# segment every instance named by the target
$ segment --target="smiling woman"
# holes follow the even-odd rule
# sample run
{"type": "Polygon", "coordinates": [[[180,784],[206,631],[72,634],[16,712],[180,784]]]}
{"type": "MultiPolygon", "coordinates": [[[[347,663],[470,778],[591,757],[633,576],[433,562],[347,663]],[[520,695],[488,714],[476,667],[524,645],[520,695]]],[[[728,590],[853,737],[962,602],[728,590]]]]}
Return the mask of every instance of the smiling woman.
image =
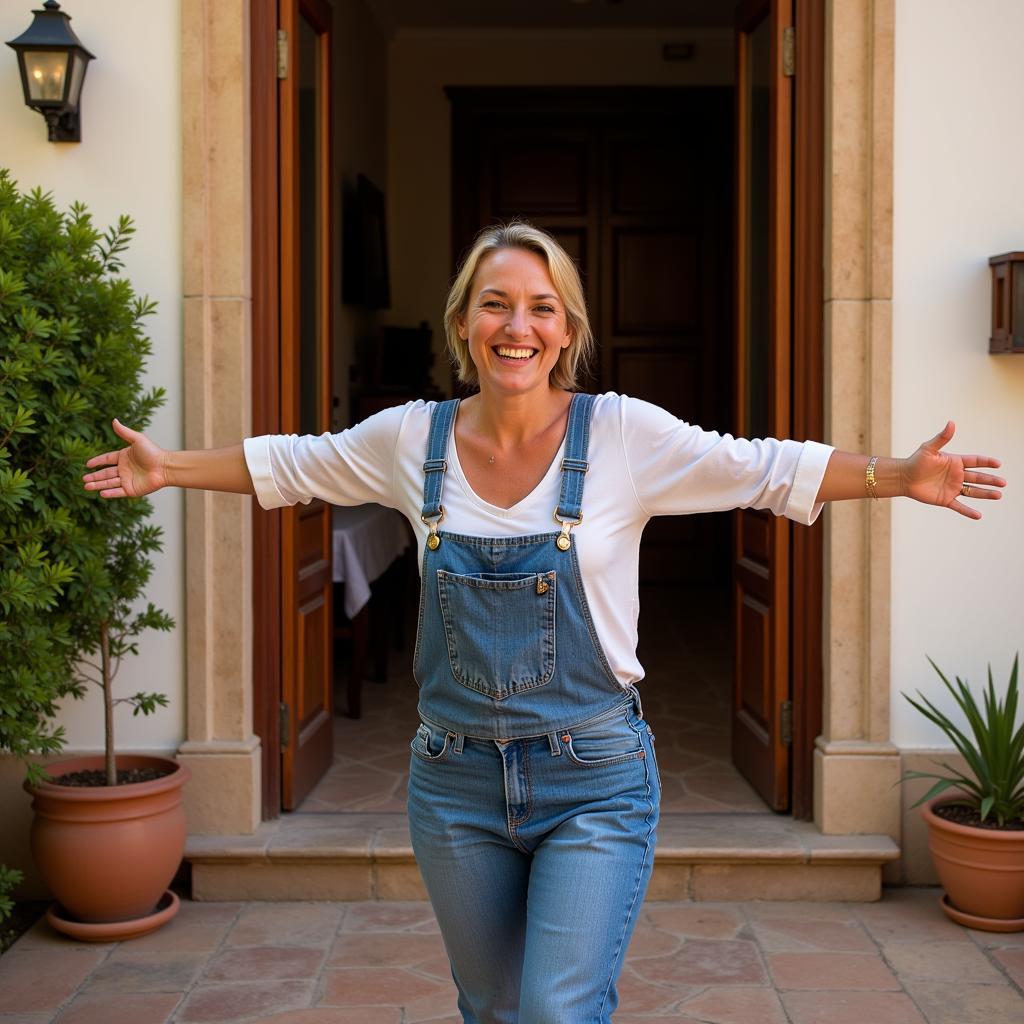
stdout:
{"type": "Polygon", "coordinates": [[[382,412],[339,434],[262,436],[216,452],[164,452],[145,437],[117,424],[129,447],[92,458],[85,485],[109,498],[143,494],[167,485],[253,492],[265,509],[322,499],[342,506],[374,501],[401,510],[416,529],[422,569],[419,626],[414,657],[420,720],[412,724],[408,813],[414,851],[444,937],[465,1021],[609,1021],[618,1004],[616,983],[652,871],[661,793],[653,739],[639,693],[637,564],[641,533],[652,516],[759,507],[809,525],[827,500],[904,495],[980,519],[960,498],[998,499],[1004,480],[979,469],[1000,464],[989,456],[944,454],[952,424],[906,459],[870,458],[809,441],[748,440],[703,430],[648,403],[611,393],[596,396],[575,392],[577,377],[594,347],[579,277],[572,260],[550,236],[524,223],[486,228],[477,238],[450,291],[445,316],[448,343],[461,378],[479,389],[466,401],[416,402],[382,412]]]}
{"type": "Polygon", "coordinates": [[[444,314],[445,333],[461,382],[472,385],[479,383],[478,367],[470,352],[470,323],[482,318],[481,332],[490,327],[493,343],[505,342],[509,349],[540,351],[529,343],[531,325],[543,328],[545,334],[557,340],[564,353],[558,353],[550,375],[550,386],[568,390],[575,386],[579,368],[592,357],[594,342],[579,274],[569,255],[548,235],[520,221],[482,231],[464,261],[450,291],[444,314]]]}

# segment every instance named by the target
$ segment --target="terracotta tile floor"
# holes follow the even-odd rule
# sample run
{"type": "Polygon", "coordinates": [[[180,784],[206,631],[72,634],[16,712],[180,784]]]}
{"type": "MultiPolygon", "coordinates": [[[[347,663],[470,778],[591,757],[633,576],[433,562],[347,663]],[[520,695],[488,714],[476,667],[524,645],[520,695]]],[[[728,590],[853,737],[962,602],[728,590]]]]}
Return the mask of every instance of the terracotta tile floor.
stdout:
{"type": "MultiPolygon", "coordinates": [[[[195,903],[184,901],[179,916],[161,931],[129,943],[89,946],[66,941],[40,922],[0,959],[0,1024],[405,1024],[460,1021],[446,956],[428,903],[195,903]]],[[[725,1024],[1003,1024],[1024,1019],[1024,936],[967,931],[948,921],[938,907],[938,889],[887,889],[880,903],[648,903],[643,909],[620,981],[620,1006],[614,1024],[661,1021],[725,1024]]]]}
{"type": "MultiPolygon", "coordinates": [[[[656,733],[659,768],[663,785],[662,812],[765,813],[767,806],[731,764],[730,753],[731,622],[728,592],[705,594],[698,598],[668,588],[646,587],[641,592],[640,659],[648,674],[639,686],[646,716],[656,733]]],[[[411,645],[415,630],[409,625],[409,650],[391,655],[388,682],[363,684],[363,718],[335,717],[335,763],[298,810],[303,812],[324,813],[405,810],[409,743],[416,726],[416,687],[411,675],[411,645]]],[[[344,708],[343,687],[339,687],[339,706],[344,708]]]]}

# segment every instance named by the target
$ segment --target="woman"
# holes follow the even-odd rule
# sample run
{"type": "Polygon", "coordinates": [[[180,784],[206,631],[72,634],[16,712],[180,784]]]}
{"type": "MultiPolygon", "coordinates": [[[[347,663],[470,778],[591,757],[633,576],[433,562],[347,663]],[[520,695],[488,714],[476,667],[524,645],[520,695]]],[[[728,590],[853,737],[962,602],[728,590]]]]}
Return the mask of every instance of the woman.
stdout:
{"type": "Polygon", "coordinates": [[[649,517],[743,507],[766,508],[811,524],[826,500],[904,495],[980,519],[960,498],[998,499],[1004,480],[979,470],[1000,465],[994,458],[942,453],[954,434],[952,423],[907,459],[867,458],[811,442],[737,440],[689,425],[648,403],[620,396],[573,394],[574,383],[593,346],[580,280],[572,261],[550,236],[523,223],[483,230],[453,283],[445,314],[446,336],[461,379],[479,389],[463,402],[415,403],[385,411],[338,435],[258,437],[215,452],[164,452],[143,436],[113,421],[128,447],[90,459],[84,485],[106,497],[138,496],[171,485],[255,494],[265,509],[320,498],[340,505],[376,501],[400,509],[416,527],[423,569],[415,665],[421,720],[412,743],[408,811],[414,850],[446,943],[464,1020],[475,1024],[607,1022],[617,1006],[616,982],[652,869],[660,790],[653,741],[636,686],[644,673],[636,659],[638,546],[649,517]]]}

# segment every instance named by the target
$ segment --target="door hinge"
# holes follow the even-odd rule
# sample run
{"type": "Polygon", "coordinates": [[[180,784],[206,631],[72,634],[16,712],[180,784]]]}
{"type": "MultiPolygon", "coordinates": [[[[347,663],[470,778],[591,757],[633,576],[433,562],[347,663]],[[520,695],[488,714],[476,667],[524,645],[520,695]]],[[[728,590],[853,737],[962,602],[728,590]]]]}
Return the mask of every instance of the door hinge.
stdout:
{"type": "Polygon", "coordinates": [[[783,75],[787,77],[795,76],[796,46],[795,27],[790,26],[783,29],[782,48],[782,65],[783,75]]]}
{"type": "Polygon", "coordinates": [[[780,738],[782,743],[787,746],[791,746],[792,742],[792,700],[784,700],[780,706],[780,738]]]}
{"type": "Polygon", "coordinates": [[[289,746],[290,732],[290,711],[289,706],[282,701],[279,706],[279,742],[282,749],[289,746]]]}
{"type": "Polygon", "coordinates": [[[277,32],[277,79],[285,79],[288,75],[288,36],[287,31],[280,28],[277,32]]]}

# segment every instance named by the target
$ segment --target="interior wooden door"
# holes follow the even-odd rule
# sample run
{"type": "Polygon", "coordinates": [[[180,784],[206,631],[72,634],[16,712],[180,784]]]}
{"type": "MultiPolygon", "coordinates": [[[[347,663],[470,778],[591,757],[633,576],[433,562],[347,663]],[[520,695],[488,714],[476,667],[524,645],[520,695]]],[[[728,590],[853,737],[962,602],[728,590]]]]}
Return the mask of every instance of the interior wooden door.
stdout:
{"type": "MultiPolygon", "coordinates": [[[[792,24],[792,0],[749,0],[738,7],[736,27],[736,140],[735,407],[738,432],[746,437],[788,437],[790,432],[791,311],[792,81],[784,69],[785,32],[792,24]]],[[[790,706],[790,523],[765,511],[741,510],[734,513],[734,607],[735,645],[732,747],[734,764],[774,810],[788,810],[790,760],[785,718],[790,706]]]]}
{"type": "MultiPolygon", "coordinates": [[[[280,0],[279,9],[279,98],[281,431],[285,433],[320,433],[330,429],[331,387],[331,184],[330,91],[331,10],[324,0],[280,0]]],[[[332,698],[331,507],[317,500],[284,511],[281,526],[282,599],[281,603],[282,805],[287,811],[296,807],[330,765],[332,756],[332,698]]]]}
{"type": "MultiPolygon", "coordinates": [[[[729,380],[731,97],[726,89],[659,90],[623,116],[603,119],[600,217],[601,289],[597,313],[602,389],[637,397],[660,406],[681,419],[709,429],[729,430],[729,380]]],[[[640,583],[697,587],[717,586],[727,576],[729,523],[726,517],[707,514],[655,517],[646,525],[638,563],[640,583]]]]}
{"type": "MultiPolygon", "coordinates": [[[[553,234],[577,263],[582,274],[598,350],[584,390],[611,390],[656,403],[683,419],[709,428],[730,429],[730,366],[731,90],[714,88],[558,89],[458,89],[452,89],[454,149],[454,252],[463,252],[481,226],[519,216],[553,234]]],[[[720,516],[658,517],[647,526],[640,555],[641,583],[707,585],[726,577],[730,554],[729,523],[720,516]]]]}

